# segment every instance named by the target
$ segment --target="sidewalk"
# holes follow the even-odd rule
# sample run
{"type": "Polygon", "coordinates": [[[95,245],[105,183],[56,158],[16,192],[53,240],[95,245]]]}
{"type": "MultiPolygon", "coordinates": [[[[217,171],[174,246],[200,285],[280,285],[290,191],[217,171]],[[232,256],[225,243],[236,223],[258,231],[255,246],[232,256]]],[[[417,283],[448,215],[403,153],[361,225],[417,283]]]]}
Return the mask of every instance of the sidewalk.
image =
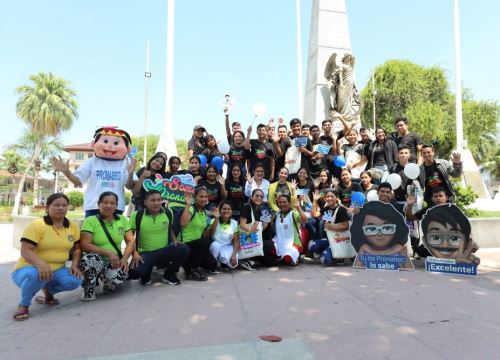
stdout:
{"type": "Polygon", "coordinates": [[[60,294],[61,305],[51,308],[36,304],[31,307],[31,319],[21,324],[10,319],[20,291],[11,283],[9,274],[17,255],[9,251],[3,238],[0,247],[0,300],[0,358],[5,359],[150,359],[212,359],[216,360],[243,359],[330,359],[334,358],[365,359],[470,359],[472,355],[480,359],[497,359],[500,348],[500,314],[497,310],[500,302],[500,250],[483,249],[479,254],[486,266],[480,266],[480,276],[476,278],[424,273],[422,262],[417,262],[415,272],[394,272],[355,270],[350,267],[324,267],[318,264],[301,264],[298,268],[276,267],[255,272],[239,271],[211,276],[208,282],[200,283],[184,281],[180,286],[170,286],[157,282],[146,288],[132,281],[125,289],[111,295],[98,294],[97,301],[86,303],[79,302],[80,291],[60,294]],[[276,335],[283,338],[282,342],[268,343],[258,339],[262,335],[276,335]]]}

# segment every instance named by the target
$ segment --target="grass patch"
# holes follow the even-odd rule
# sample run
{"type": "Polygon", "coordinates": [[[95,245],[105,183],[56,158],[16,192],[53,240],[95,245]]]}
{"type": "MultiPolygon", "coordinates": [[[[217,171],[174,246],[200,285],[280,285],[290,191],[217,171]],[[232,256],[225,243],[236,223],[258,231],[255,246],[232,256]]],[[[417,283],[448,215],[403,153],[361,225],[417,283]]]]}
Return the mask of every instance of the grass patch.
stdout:
{"type": "MultiPolygon", "coordinates": [[[[0,222],[12,222],[12,218],[11,214],[12,210],[12,206],[8,207],[9,206],[0,206],[0,222]]],[[[68,211],[67,216],[67,218],[71,220],[78,219],[83,219],[84,217],[84,211],[81,209],[77,209],[73,211],[68,211]]],[[[45,215],[46,214],[45,209],[41,211],[32,212],[28,215],[35,217],[41,217],[45,215]]]]}
{"type": "Polygon", "coordinates": [[[478,215],[474,217],[483,218],[492,218],[499,217],[500,219],[500,211],[494,211],[478,210],[478,215]]]}

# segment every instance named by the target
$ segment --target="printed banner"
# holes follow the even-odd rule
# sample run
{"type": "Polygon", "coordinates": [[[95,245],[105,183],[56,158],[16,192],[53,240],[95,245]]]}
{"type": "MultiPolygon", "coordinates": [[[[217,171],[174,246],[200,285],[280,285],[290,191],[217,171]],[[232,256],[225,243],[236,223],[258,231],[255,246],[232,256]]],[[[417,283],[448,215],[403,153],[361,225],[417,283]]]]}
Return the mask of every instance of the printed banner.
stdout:
{"type": "Polygon", "coordinates": [[[150,179],[145,179],[143,183],[143,187],[146,191],[155,190],[159,191],[161,194],[163,199],[172,202],[180,203],[185,204],[184,192],[194,193],[194,189],[196,185],[192,175],[188,174],[183,174],[181,175],[174,175],[169,178],[162,178],[159,174],[154,181],[150,179]]]}

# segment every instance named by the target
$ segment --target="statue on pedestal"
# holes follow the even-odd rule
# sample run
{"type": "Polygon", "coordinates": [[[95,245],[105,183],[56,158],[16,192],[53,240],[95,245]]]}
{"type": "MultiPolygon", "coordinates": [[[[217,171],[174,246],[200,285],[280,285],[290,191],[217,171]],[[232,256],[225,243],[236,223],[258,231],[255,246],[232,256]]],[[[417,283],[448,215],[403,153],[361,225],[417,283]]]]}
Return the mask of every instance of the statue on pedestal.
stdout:
{"type": "Polygon", "coordinates": [[[333,118],[338,118],[342,117],[346,122],[359,122],[360,102],[359,93],[354,83],[354,75],[353,71],[355,60],[352,54],[346,53],[342,58],[340,66],[336,64],[337,53],[333,53],[330,57],[325,67],[324,76],[328,81],[330,92],[330,110],[333,118]]]}

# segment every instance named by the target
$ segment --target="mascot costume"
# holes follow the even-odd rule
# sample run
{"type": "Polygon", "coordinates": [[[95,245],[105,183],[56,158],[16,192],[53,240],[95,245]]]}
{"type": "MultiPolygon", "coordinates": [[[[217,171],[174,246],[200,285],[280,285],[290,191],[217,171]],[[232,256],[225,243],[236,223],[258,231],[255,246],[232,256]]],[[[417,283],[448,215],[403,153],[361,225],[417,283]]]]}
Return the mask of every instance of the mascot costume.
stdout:
{"type": "Polygon", "coordinates": [[[117,211],[121,213],[124,211],[125,205],[124,187],[131,188],[137,179],[134,171],[135,165],[135,159],[128,161],[127,155],[130,151],[131,141],[130,135],[125,131],[114,127],[109,126],[100,128],[96,130],[91,145],[94,151],[94,156],[90,158],[84,163],[73,173],[69,170],[69,160],[65,162],[60,158],[51,159],[55,169],[61,172],[76,186],[87,183],[87,188],[84,194],[84,203],[85,217],[97,214],[99,210],[97,202],[99,197],[103,192],[108,191],[115,193],[118,197],[118,204],[117,211]]]}

